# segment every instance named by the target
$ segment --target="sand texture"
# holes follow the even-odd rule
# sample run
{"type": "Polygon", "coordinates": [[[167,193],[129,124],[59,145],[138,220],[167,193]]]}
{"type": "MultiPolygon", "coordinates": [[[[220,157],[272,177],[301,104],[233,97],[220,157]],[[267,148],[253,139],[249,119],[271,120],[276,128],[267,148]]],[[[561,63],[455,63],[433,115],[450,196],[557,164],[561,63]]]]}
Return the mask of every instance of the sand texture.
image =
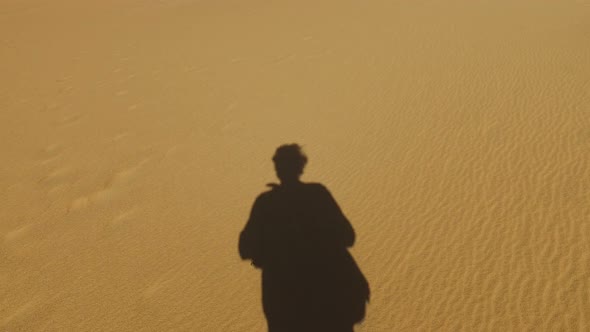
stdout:
{"type": "Polygon", "coordinates": [[[303,178],[328,187],[355,228],[358,240],[351,251],[370,284],[372,294],[365,321],[355,329],[359,332],[426,331],[590,331],[590,0],[407,1],[393,0],[342,1],[134,0],[75,1],[3,0],[0,11],[0,331],[265,331],[260,295],[260,273],[238,257],[237,240],[255,198],[274,178],[271,157],[278,144],[298,142],[311,158],[303,178]]]}

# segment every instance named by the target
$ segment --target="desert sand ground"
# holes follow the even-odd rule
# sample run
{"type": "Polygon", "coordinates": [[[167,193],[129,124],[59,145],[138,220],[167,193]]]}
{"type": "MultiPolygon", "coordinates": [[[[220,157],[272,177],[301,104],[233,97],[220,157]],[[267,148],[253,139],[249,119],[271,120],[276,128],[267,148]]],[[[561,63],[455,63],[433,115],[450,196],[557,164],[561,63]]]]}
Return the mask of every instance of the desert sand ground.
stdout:
{"type": "Polygon", "coordinates": [[[113,0],[3,0],[0,7],[0,331],[263,331],[266,325],[260,305],[260,273],[238,257],[237,240],[254,199],[274,177],[270,156],[279,144],[299,142],[311,158],[303,180],[321,182],[329,188],[356,229],[358,242],[351,250],[373,289],[366,318],[356,331],[589,331],[590,319],[590,0],[409,1],[113,0]]]}

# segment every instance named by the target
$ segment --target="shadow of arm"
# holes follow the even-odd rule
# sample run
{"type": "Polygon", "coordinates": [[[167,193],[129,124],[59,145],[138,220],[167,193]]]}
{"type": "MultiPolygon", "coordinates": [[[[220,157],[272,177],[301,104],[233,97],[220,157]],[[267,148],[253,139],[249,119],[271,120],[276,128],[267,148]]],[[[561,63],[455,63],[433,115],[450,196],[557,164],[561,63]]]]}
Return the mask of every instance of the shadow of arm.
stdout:
{"type": "Polygon", "coordinates": [[[259,196],[254,203],[248,220],[244,228],[240,234],[238,248],[240,256],[244,260],[248,259],[252,260],[252,265],[259,267],[262,259],[262,226],[263,222],[262,215],[262,206],[261,199],[259,196]]]}

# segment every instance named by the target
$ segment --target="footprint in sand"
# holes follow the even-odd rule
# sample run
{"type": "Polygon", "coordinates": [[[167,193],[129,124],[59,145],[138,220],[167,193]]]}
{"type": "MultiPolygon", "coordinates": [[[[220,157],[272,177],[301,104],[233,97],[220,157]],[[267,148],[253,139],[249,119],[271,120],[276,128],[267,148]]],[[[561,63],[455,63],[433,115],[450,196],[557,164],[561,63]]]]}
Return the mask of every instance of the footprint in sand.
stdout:
{"type": "Polygon", "coordinates": [[[275,59],[272,63],[273,65],[277,65],[285,63],[294,61],[297,57],[297,55],[295,54],[290,54],[286,55],[280,56],[279,57],[275,59]]]}
{"type": "Polygon", "coordinates": [[[42,178],[37,182],[42,186],[46,188],[46,195],[52,195],[63,190],[66,188],[66,184],[72,182],[71,178],[72,176],[72,169],[67,167],[58,167],[42,178]]]}
{"type": "Polygon", "coordinates": [[[42,151],[42,156],[40,160],[40,165],[45,165],[50,163],[58,159],[61,155],[61,146],[58,144],[52,144],[48,146],[42,151]]]}
{"type": "Polygon", "coordinates": [[[49,104],[44,104],[39,110],[39,112],[44,112],[53,111],[59,108],[59,105],[55,103],[47,103],[49,104]]]}
{"type": "Polygon", "coordinates": [[[166,150],[166,151],[163,156],[164,159],[170,157],[170,156],[175,154],[178,150],[179,149],[179,145],[175,145],[170,147],[166,150]]]}
{"type": "Polygon", "coordinates": [[[103,202],[112,199],[114,195],[116,195],[118,189],[131,181],[141,166],[148,162],[151,158],[147,158],[142,160],[133,166],[125,168],[113,174],[105,183],[103,187],[88,195],[80,197],[72,201],[68,210],[68,212],[82,209],[88,207],[92,204],[103,202]]]}
{"type": "Polygon", "coordinates": [[[45,176],[40,180],[39,179],[39,183],[44,184],[55,184],[62,181],[70,173],[70,169],[66,167],[58,167],[51,172],[45,176]]]}
{"type": "Polygon", "coordinates": [[[79,210],[85,208],[89,205],[89,197],[85,196],[75,199],[71,204],[68,210],[69,211],[79,210]]]}
{"type": "Polygon", "coordinates": [[[63,117],[59,120],[57,124],[61,127],[65,127],[70,126],[77,123],[81,120],[82,116],[83,115],[77,114],[72,114],[63,117]]]}
{"type": "Polygon", "coordinates": [[[62,95],[63,94],[67,94],[71,93],[71,92],[74,88],[75,87],[71,86],[67,85],[69,86],[64,86],[60,88],[59,87],[58,94],[62,95]]]}
{"type": "Polygon", "coordinates": [[[124,139],[131,135],[127,132],[124,132],[114,136],[111,140],[113,142],[117,142],[124,139]]]}
{"type": "Polygon", "coordinates": [[[37,164],[45,173],[37,182],[38,185],[46,188],[46,193],[49,195],[53,194],[65,188],[66,183],[71,182],[71,177],[73,173],[72,167],[58,167],[48,168],[55,164],[62,156],[62,146],[58,144],[50,144],[40,152],[40,155],[37,159],[37,164]]]}
{"type": "Polygon", "coordinates": [[[12,322],[16,320],[23,319],[27,316],[30,316],[34,311],[36,307],[38,307],[40,301],[37,299],[33,299],[23,304],[17,308],[12,312],[7,312],[3,319],[0,319],[0,326],[5,326],[12,322]]]}
{"type": "Polygon", "coordinates": [[[32,226],[31,224],[26,224],[28,225],[21,226],[8,232],[4,237],[7,242],[13,241],[23,237],[24,236],[28,233],[32,226]]]}
{"type": "Polygon", "coordinates": [[[110,224],[115,226],[125,222],[131,220],[136,213],[136,208],[131,208],[131,209],[124,211],[120,213],[111,220],[110,224]]]}

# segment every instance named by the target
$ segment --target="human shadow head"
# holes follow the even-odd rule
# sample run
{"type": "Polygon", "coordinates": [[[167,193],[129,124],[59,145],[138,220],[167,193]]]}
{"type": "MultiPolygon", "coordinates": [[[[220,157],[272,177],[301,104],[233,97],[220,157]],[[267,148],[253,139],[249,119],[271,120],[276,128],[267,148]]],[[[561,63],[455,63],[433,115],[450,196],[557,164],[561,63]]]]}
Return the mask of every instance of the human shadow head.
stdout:
{"type": "Polygon", "coordinates": [[[284,144],[277,148],[272,159],[274,163],[276,174],[283,185],[299,182],[299,178],[303,173],[304,168],[308,160],[307,156],[303,152],[301,146],[297,144],[284,144]]]}

